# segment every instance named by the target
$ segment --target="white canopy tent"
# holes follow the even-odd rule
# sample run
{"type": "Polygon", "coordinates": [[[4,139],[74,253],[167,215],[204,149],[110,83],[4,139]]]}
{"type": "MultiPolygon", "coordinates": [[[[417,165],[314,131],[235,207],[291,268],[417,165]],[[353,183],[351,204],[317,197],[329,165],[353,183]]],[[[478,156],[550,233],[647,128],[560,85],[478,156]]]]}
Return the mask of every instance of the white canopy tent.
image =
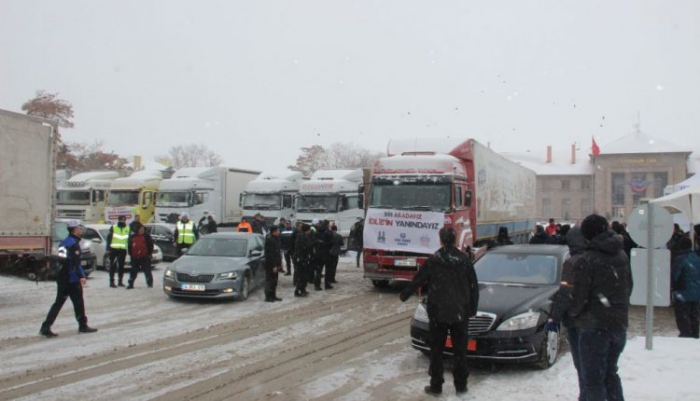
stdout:
{"type": "Polygon", "coordinates": [[[688,188],[700,184],[700,174],[695,174],[687,179],[679,183],[672,185],[667,186],[664,191],[667,196],[671,194],[688,188]]]}
{"type": "MultiPolygon", "coordinates": [[[[683,213],[692,224],[700,224],[700,184],[698,184],[668,195],[650,201],[650,203],[656,204],[663,207],[672,214],[683,213]]],[[[692,226],[689,228],[692,233],[692,226]]]]}

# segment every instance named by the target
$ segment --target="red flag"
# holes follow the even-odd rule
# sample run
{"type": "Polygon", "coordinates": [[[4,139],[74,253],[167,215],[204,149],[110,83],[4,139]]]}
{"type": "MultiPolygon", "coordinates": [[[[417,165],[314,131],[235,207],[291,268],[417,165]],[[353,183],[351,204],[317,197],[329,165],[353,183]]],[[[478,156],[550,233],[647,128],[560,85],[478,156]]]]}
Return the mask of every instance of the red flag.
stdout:
{"type": "Polygon", "coordinates": [[[600,149],[596,142],[594,137],[592,137],[592,154],[595,158],[596,157],[600,154],[600,149]]]}

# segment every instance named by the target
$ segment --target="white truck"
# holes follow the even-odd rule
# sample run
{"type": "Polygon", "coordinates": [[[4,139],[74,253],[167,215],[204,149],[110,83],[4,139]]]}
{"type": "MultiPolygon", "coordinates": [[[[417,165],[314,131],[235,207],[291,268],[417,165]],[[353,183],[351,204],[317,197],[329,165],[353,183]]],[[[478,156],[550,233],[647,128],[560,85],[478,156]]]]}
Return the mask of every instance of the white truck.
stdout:
{"type": "Polygon", "coordinates": [[[128,177],[117,178],[112,181],[105,211],[105,224],[115,224],[121,214],[127,217],[127,223],[131,222],[136,214],[140,215],[141,222],[145,224],[152,222],[155,209],[156,196],[159,184],[163,180],[161,171],[153,170],[144,170],[135,172],[128,177]]]}
{"type": "Polygon", "coordinates": [[[338,228],[338,232],[343,237],[345,249],[347,249],[349,233],[353,225],[364,216],[362,189],[364,184],[364,173],[362,169],[354,170],[319,170],[312,174],[310,180],[301,183],[296,202],[296,220],[309,224],[315,219],[332,221],[338,228]]]}
{"type": "Polygon", "coordinates": [[[0,272],[11,272],[35,278],[47,264],[46,259],[51,252],[52,238],[53,209],[55,197],[56,129],[55,123],[50,121],[0,109],[0,217],[0,272]]]}
{"type": "Polygon", "coordinates": [[[113,180],[120,177],[120,173],[116,171],[96,171],[90,172],[80,173],[60,183],[58,187],[56,203],[57,211],[57,217],[60,219],[78,219],[85,223],[97,223],[103,221],[107,196],[113,180]]]}
{"type": "Polygon", "coordinates": [[[163,223],[173,223],[177,221],[181,213],[187,212],[191,220],[197,223],[206,211],[215,216],[218,225],[236,225],[240,222],[243,215],[242,210],[239,205],[240,196],[247,184],[258,176],[261,172],[224,167],[193,167],[191,168],[182,168],[176,171],[171,178],[161,182],[159,187],[156,211],[156,221],[163,223]]]}
{"type": "Polygon", "coordinates": [[[304,181],[303,173],[291,171],[283,171],[281,172],[266,172],[262,173],[254,180],[249,182],[246,186],[241,196],[240,205],[243,211],[243,218],[250,218],[259,213],[264,217],[268,225],[274,224],[278,224],[281,217],[290,220],[294,218],[294,197],[299,191],[300,184],[304,181]]]}

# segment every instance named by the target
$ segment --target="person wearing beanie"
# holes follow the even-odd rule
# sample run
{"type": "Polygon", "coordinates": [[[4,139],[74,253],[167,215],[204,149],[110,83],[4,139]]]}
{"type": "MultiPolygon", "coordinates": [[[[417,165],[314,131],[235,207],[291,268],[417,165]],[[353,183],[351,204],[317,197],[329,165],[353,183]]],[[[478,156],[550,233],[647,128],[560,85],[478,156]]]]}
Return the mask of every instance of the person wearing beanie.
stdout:
{"type": "Polygon", "coordinates": [[[608,221],[602,216],[593,214],[586,217],[581,224],[581,232],[588,243],[586,250],[573,266],[574,274],[574,283],[569,314],[574,320],[574,324],[579,328],[579,335],[580,391],[582,400],[624,400],[621,380],[618,374],[618,361],[626,343],[626,333],[628,325],[629,301],[633,284],[629,261],[623,249],[623,239],[609,228],[608,221]]]}
{"type": "Polygon", "coordinates": [[[278,276],[279,272],[282,268],[282,255],[279,237],[280,233],[279,227],[274,225],[270,228],[270,232],[265,239],[264,253],[266,277],[265,284],[265,302],[273,302],[282,301],[282,298],[277,297],[276,292],[278,281],[278,276]]]}
{"type": "Polygon", "coordinates": [[[680,333],[679,337],[693,338],[698,339],[700,334],[699,330],[700,324],[698,307],[700,299],[700,258],[692,249],[692,241],[688,236],[678,239],[676,255],[672,261],[672,268],[671,272],[672,280],[671,286],[672,290],[672,298],[674,302],[674,310],[677,327],[680,333]]]}

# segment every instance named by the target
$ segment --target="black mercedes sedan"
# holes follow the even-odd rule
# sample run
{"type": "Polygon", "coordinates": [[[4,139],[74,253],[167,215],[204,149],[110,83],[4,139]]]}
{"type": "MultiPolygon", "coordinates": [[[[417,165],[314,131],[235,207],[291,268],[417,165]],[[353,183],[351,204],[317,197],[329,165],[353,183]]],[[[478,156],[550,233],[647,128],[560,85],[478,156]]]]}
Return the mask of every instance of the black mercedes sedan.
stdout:
{"type": "MultiPolygon", "coordinates": [[[[551,296],[559,289],[563,264],[569,256],[568,247],[560,245],[509,245],[495,248],[484,255],[475,264],[480,290],[480,298],[477,316],[471,318],[469,324],[468,357],[501,362],[511,362],[534,363],[537,367],[545,369],[553,365],[558,357],[561,341],[559,332],[545,330],[545,325],[552,310],[551,296]]],[[[430,350],[428,320],[424,299],[418,306],[411,322],[412,347],[427,354],[430,350]]],[[[451,356],[451,338],[448,337],[444,353],[451,356]]]]}

